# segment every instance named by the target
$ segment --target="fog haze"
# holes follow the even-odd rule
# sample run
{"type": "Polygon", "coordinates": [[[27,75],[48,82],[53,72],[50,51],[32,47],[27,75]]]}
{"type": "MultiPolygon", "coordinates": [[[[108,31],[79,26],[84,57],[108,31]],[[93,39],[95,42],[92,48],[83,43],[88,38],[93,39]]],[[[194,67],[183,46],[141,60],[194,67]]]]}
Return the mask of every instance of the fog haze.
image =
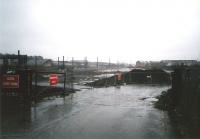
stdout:
{"type": "Polygon", "coordinates": [[[83,59],[86,55],[89,60],[95,61],[97,56],[103,61],[108,61],[109,56],[113,62],[119,61],[126,62],[134,62],[137,60],[151,60],[174,59],[192,59],[199,60],[200,56],[200,1],[196,0],[110,0],[61,0],[0,0],[0,29],[1,33],[0,48],[0,53],[16,53],[19,48],[23,54],[34,55],[42,55],[42,56],[55,59],[59,56],[64,56],[69,59],[73,56],[76,59],[83,59]]]}

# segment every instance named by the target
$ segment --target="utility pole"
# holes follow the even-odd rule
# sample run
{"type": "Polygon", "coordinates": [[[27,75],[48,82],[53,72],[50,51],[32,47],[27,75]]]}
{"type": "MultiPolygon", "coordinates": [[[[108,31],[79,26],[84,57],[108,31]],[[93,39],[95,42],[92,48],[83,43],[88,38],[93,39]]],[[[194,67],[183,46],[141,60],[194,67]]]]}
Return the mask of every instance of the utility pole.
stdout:
{"type": "Polygon", "coordinates": [[[69,86],[72,90],[73,88],[74,74],[73,72],[74,68],[73,69],[74,65],[74,58],[73,56],[71,62],[72,66],[70,70],[70,68],[66,71],[68,71],[68,78],[69,86]]]}
{"type": "Polygon", "coordinates": [[[58,70],[59,68],[59,56],[58,58],[58,70]]]}
{"type": "Polygon", "coordinates": [[[65,67],[64,60],[64,55],[63,57],[63,65],[62,66],[64,71],[65,67]]]}
{"type": "Polygon", "coordinates": [[[36,99],[36,93],[38,89],[37,88],[37,80],[38,76],[37,71],[37,56],[35,56],[35,86],[34,99],[35,104],[37,100],[36,99]]]}
{"type": "Polygon", "coordinates": [[[20,50],[18,50],[18,65],[19,67],[21,63],[20,56],[20,50]]]}
{"type": "Polygon", "coordinates": [[[89,67],[88,66],[87,56],[86,58],[85,56],[85,68],[89,67]]]}
{"type": "Polygon", "coordinates": [[[98,70],[99,65],[98,60],[98,56],[97,59],[97,66],[96,64],[97,68],[97,72],[98,70]]]}
{"type": "Polygon", "coordinates": [[[109,56],[109,69],[111,69],[111,65],[110,58],[109,56]]]}
{"type": "Polygon", "coordinates": [[[35,70],[37,70],[37,65],[38,67],[37,62],[37,56],[35,56],[35,70]]]}
{"type": "Polygon", "coordinates": [[[117,61],[117,71],[119,71],[119,61],[117,61]]]}
{"type": "Polygon", "coordinates": [[[72,57],[72,61],[71,62],[73,68],[74,65],[74,57],[72,57]]]}

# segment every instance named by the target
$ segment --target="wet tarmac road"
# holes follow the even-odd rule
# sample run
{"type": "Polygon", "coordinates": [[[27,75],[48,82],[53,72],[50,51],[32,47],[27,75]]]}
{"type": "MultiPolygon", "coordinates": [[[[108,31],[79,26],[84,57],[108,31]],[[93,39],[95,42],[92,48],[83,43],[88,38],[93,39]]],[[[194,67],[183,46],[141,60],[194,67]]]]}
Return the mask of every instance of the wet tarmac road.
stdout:
{"type": "Polygon", "coordinates": [[[176,136],[171,125],[167,112],[156,109],[153,106],[153,102],[157,100],[154,98],[169,87],[165,86],[156,86],[134,85],[127,85],[120,88],[113,87],[92,89],[86,89],[78,92],[65,98],[56,98],[49,100],[45,100],[39,103],[25,112],[19,110],[17,115],[12,114],[6,118],[3,119],[2,126],[2,138],[11,139],[9,138],[32,139],[123,139],[161,139],[176,138],[176,136]]]}

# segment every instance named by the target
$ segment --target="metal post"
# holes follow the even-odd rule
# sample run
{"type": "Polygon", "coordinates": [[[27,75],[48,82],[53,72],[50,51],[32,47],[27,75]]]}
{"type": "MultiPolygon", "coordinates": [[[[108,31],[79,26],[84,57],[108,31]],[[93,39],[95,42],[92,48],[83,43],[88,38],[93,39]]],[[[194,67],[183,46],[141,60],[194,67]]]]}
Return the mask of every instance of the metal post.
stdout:
{"type": "Polygon", "coordinates": [[[37,86],[37,56],[35,56],[35,85],[34,94],[34,98],[35,104],[37,100],[36,100],[37,86]]]}
{"type": "Polygon", "coordinates": [[[20,50],[18,50],[18,65],[19,67],[21,63],[20,58],[20,50]]]}
{"type": "Polygon", "coordinates": [[[85,63],[84,64],[86,69],[88,66],[88,64],[87,57],[85,57],[85,63]]]}
{"type": "Polygon", "coordinates": [[[72,68],[74,65],[74,58],[72,56],[72,68]]]}
{"type": "Polygon", "coordinates": [[[28,57],[26,54],[25,59],[25,67],[27,70],[27,65],[28,57]]]}
{"type": "Polygon", "coordinates": [[[63,70],[65,68],[64,61],[64,55],[63,58],[63,70]]]}
{"type": "Polygon", "coordinates": [[[111,68],[110,57],[109,59],[109,70],[111,68]]]}
{"type": "Polygon", "coordinates": [[[63,97],[65,98],[66,85],[66,71],[64,74],[64,88],[63,97]]]}
{"type": "Polygon", "coordinates": [[[35,70],[37,70],[37,56],[35,56],[35,70]]]}
{"type": "Polygon", "coordinates": [[[99,68],[99,60],[97,56],[97,72],[99,68]]]}
{"type": "Polygon", "coordinates": [[[34,98],[35,104],[37,100],[36,99],[37,87],[37,75],[38,77],[37,72],[35,72],[35,85],[34,98]]]}
{"type": "Polygon", "coordinates": [[[59,56],[58,58],[58,70],[59,68],[59,56]]]}

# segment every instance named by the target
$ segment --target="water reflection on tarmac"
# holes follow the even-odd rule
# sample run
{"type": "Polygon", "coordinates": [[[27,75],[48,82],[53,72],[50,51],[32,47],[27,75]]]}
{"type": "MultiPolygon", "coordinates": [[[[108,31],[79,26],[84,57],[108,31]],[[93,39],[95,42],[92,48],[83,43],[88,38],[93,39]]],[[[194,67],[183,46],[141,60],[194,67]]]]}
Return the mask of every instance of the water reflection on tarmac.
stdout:
{"type": "Polygon", "coordinates": [[[156,86],[134,85],[127,85],[120,88],[113,87],[90,89],[85,89],[69,96],[64,99],[62,98],[55,98],[48,100],[44,100],[33,107],[24,109],[21,108],[12,110],[8,115],[2,117],[2,138],[8,139],[12,138],[29,139],[102,139],[144,139],[177,138],[170,122],[167,112],[156,109],[153,106],[153,102],[156,101],[155,96],[159,95],[164,90],[168,89],[168,86],[156,86]]]}

